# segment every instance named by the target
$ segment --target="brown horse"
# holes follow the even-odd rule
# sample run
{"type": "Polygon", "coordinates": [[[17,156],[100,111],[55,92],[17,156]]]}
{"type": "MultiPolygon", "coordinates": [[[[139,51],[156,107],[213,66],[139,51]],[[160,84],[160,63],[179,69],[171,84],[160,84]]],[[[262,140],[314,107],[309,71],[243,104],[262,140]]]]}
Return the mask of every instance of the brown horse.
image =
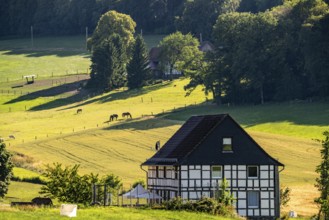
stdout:
{"type": "Polygon", "coordinates": [[[81,108],[76,110],[78,111],[76,112],[77,114],[82,113],[82,109],[81,108]]]}
{"type": "Polygon", "coordinates": [[[111,116],[110,114],[110,118],[109,121],[113,121],[114,119],[117,120],[118,119],[118,115],[116,114],[112,114],[111,116]]]}
{"type": "Polygon", "coordinates": [[[122,115],[123,119],[125,117],[129,118],[128,117],[132,118],[132,116],[130,112],[126,112],[122,113],[122,115]]]}

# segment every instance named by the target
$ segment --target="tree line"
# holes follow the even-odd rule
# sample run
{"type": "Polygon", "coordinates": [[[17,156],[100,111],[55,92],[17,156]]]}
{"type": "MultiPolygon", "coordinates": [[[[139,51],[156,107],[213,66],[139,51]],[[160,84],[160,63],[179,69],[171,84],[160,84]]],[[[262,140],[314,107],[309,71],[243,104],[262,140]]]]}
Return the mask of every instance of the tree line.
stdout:
{"type": "Polygon", "coordinates": [[[189,93],[198,85],[204,85],[207,92],[212,93],[215,101],[219,103],[263,103],[267,101],[279,101],[301,99],[322,99],[329,96],[329,36],[329,11],[328,4],[321,0],[303,0],[299,1],[287,1],[283,4],[272,8],[264,12],[253,13],[239,12],[232,12],[219,15],[213,29],[212,35],[215,50],[200,57],[198,66],[192,68],[186,72],[192,81],[185,87],[189,93]]]}
{"type": "Polygon", "coordinates": [[[168,34],[180,29],[184,34],[189,32],[195,35],[203,34],[205,38],[209,38],[212,27],[220,13],[237,10],[254,12],[263,11],[273,6],[281,4],[282,0],[193,0],[195,1],[184,0],[79,0],[0,0],[0,36],[10,36],[14,35],[23,36],[28,36],[30,33],[30,27],[33,26],[34,33],[40,35],[47,35],[80,34],[84,33],[87,26],[91,34],[94,31],[101,16],[105,13],[111,10],[130,15],[137,24],[137,30],[152,34],[168,34]]]}

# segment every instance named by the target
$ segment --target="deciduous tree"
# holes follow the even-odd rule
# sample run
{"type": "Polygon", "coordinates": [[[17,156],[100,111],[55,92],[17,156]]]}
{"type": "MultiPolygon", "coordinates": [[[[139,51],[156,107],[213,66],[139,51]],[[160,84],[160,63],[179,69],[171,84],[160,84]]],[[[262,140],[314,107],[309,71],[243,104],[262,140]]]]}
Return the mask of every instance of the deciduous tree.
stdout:
{"type": "Polygon", "coordinates": [[[5,143],[1,143],[0,141],[0,197],[3,198],[8,191],[8,187],[10,183],[10,180],[13,174],[12,172],[13,166],[13,164],[11,160],[11,154],[6,150],[6,146],[5,143]]]}
{"type": "Polygon", "coordinates": [[[181,32],[176,32],[172,34],[165,37],[160,43],[161,50],[160,59],[161,65],[164,70],[168,69],[171,77],[174,69],[181,71],[183,71],[192,67],[195,60],[202,56],[202,52],[199,49],[199,41],[190,34],[183,35],[181,32]]]}
{"type": "Polygon", "coordinates": [[[329,218],[329,132],[325,131],[323,134],[325,139],[321,141],[322,146],[321,153],[321,163],[316,167],[316,171],[320,176],[316,179],[316,183],[315,185],[318,189],[320,193],[320,197],[316,198],[314,201],[320,205],[320,209],[318,214],[318,218],[319,220],[322,216],[324,220],[329,218]]]}
{"type": "Polygon", "coordinates": [[[124,14],[114,11],[109,11],[102,15],[92,36],[89,40],[88,45],[90,49],[96,47],[100,45],[111,37],[111,35],[116,34],[120,36],[125,44],[127,49],[133,43],[136,24],[133,20],[129,15],[124,14]]]}

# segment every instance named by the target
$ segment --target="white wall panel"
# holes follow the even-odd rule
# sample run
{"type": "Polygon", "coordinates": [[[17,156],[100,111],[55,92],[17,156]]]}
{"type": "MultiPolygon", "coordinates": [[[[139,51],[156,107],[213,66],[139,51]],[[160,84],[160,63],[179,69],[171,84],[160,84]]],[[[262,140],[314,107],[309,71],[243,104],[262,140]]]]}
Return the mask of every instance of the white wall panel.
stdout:
{"type": "Polygon", "coordinates": [[[201,175],[200,170],[190,170],[189,173],[189,178],[192,179],[200,179],[201,177],[201,175]]]}
{"type": "Polygon", "coordinates": [[[246,166],[244,165],[238,165],[238,170],[244,170],[245,171],[246,170],[246,166]]]}
{"type": "Polygon", "coordinates": [[[202,180],[202,186],[205,187],[210,187],[210,181],[208,180],[202,180]]]}
{"type": "Polygon", "coordinates": [[[261,206],[262,210],[264,208],[269,208],[269,200],[261,200],[261,206]]]}
{"type": "Polygon", "coordinates": [[[260,178],[263,179],[268,179],[269,177],[269,172],[267,171],[260,171],[260,178]]]}
{"type": "Polygon", "coordinates": [[[245,179],[246,177],[246,171],[238,171],[238,179],[242,179],[240,178],[245,179]]]}
{"type": "Polygon", "coordinates": [[[246,180],[238,180],[238,187],[246,187],[246,180]]]}
{"type": "Polygon", "coordinates": [[[262,191],[260,194],[261,199],[265,199],[269,198],[269,192],[265,191],[262,191]]]}
{"type": "Polygon", "coordinates": [[[269,209],[262,209],[260,210],[261,212],[261,216],[269,216],[269,209]]]}
{"type": "Polygon", "coordinates": [[[227,179],[231,179],[231,171],[224,171],[224,177],[227,179]]]}
{"type": "Polygon", "coordinates": [[[210,177],[210,171],[202,171],[202,178],[205,179],[209,179],[210,177]]]}
{"type": "Polygon", "coordinates": [[[203,165],[202,168],[202,170],[210,170],[210,166],[208,165],[203,165]]]}
{"type": "Polygon", "coordinates": [[[187,171],[182,171],[181,174],[181,178],[183,179],[187,179],[188,178],[187,171]]]}
{"type": "Polygon", "coordinates": [[[260,187],[268,187],[268,180],[261,180],[260,183],[260,187]]]}
{"type": "Polygon", "coordinates": [[[245,199],[241,200],[239,198],[238,203],[238,207],[241,208],[246,208],[246,200],[245,199]]]}
{"type": "Polygon", "coordinates": [[[239,215],[242,216],[246,216],[246,210],[244,209],[239,209],[238,212],[239,215]]]}
{"type": "Polygon", "coordinates": [[[268,166],[266,165],[261,165],[260,168],[260,170],[268,170],[268,166]]]}
{"type": "Polygon", "coordinates": [[[238,194],[238,199],[245,199],[246,197],[246,192],[239,191],[238,194]]]}

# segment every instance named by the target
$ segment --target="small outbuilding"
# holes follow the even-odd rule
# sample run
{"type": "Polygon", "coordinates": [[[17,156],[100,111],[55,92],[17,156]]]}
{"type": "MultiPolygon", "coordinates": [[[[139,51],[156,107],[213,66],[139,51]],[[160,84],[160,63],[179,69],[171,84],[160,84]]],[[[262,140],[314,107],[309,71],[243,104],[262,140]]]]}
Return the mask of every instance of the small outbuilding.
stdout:
{"type": "Polygon", "coordinates": [[[25,80],[26,78],[27,84],[33,84],[35,80],[36,76],[37,75],[28,75],[24,76],[25,80]]]}

